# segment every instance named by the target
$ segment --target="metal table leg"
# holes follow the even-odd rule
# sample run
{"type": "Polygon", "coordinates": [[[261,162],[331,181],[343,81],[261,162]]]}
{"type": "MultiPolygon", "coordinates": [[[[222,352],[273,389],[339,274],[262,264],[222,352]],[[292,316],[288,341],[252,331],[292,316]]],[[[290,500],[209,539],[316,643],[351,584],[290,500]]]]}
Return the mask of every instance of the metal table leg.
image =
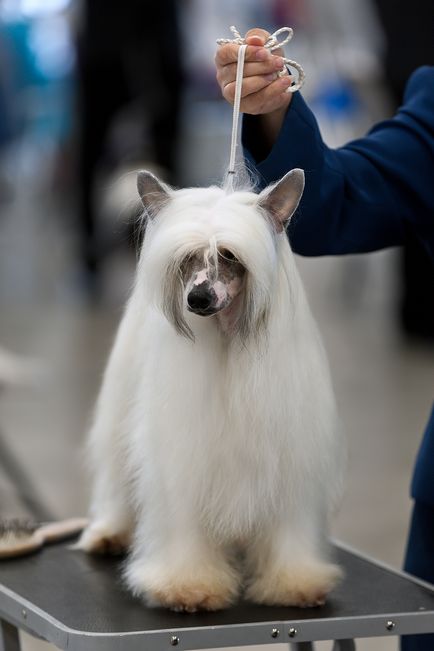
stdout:
{"type": "Polygon", "coordinates": [[[21,647],[20,646],[19,633],[17,628],[11,624],[0,619],[0,651],[20,651],[21,647]]]}
{"type": "Polygon", "coordinates": [[[311,642],[299,642],[297,643],[290,643],[289,647],[290,647],[291,650],[296,651],[314,651],[314,644],[311,642]]]}
{"type": "Polygon", "coordinates": [[[356,651],[355,641],[352,639],[345,639],[341,640],[335,640],[334,644],[333,649],[332,651],[356,651]]]}

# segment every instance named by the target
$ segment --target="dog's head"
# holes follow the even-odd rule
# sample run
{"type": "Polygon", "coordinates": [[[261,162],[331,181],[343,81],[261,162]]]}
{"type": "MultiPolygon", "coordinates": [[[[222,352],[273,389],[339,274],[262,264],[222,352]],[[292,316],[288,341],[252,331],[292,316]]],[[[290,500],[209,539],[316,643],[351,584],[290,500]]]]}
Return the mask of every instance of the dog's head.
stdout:
{"type": "Polygon", "coordinates": [[[230,335],[239,334],[244,339],[260,331],[266,323],[273,286],[277,271],[277,245],[280,237],[284,237],[285,226],[296,209],[304,189],[304,172],[295,168],[278,182],[257,195],[250,191],[226,192],[219,187],[185,189],[176,191],[163,184],[149,172],[139,172],[138,177],[138,190],[144,206],[147,219],[146,233],[140,261],[138,282],[143,277],[166,316],[179,333],[193,339],[194,317],[214,317],[223,332],[230,335]]]}

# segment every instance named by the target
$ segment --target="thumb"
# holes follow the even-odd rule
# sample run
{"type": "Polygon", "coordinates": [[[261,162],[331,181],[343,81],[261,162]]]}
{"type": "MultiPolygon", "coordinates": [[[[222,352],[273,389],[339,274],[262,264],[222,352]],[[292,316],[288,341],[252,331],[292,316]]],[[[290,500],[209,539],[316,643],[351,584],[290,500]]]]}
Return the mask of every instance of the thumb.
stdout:
{"type": "Polygon", "coordinates": [[[253,46],[263,46],[270,35],[267,31],[259,28],[255,28],[248,31],[245,36],[245,40],[246,44],[253,46]]]}

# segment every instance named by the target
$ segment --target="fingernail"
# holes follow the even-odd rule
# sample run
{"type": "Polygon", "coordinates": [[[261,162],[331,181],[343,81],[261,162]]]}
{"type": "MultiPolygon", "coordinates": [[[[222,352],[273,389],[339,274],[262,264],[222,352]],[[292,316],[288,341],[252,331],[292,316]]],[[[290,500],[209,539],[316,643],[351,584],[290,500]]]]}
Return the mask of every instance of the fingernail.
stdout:
{"type": "Polygon", "coordinates": [[[284,65],[284,61],[282,57],[274,57],[274,67],[277,69],[282,69],[284,65]]]}

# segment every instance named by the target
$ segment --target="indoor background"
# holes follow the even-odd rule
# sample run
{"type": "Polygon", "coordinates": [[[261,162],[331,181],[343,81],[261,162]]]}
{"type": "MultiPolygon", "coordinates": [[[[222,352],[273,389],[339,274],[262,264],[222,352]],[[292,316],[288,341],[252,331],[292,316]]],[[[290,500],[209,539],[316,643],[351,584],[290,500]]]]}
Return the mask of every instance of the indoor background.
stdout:
{"type": "MultiPolygon", "coordinates": [[[[230,37],[229,26],[235,24],[242,33],[256,25],[272,30],[288,24],[296,33],[285,52],[303,65],[308,77],[303,92],[317,116],[326,142],[335,147],[366,132],[373,123],[393,114],[411,71],[422,63],[433,63],[431,29],[434,19],[432,1],[413,0],[410,11],[403,0],[171,0],[123,0],[122,4],[109,0],[1,0],[0,11],[0,517],[31,515],[42,520],[86,514],[89,483],[85,468],[83,446],[105,362],[131,285],[140,237],[134,169],[149,168],[173,185],[207,185],[221,179],[229,157],[231,110],[220,97],[213,64],[216,37],[230,37]]],[[[334,524],[333,536],[398,569],[402,564],[411,505],[409,487],[414,459],[432,403],[434,380],[434,278],[417,243],[410,243],[407,250],[390,250],[368,255],[297,260],[329,355],[342,423],[349,441],[350,455],[345,499],[334,524]]],[[[359,642],[359,649],[383,651],[398,648],[395,639],[359,642]]],[[[49,649],[47,644],[26,638],[25,649],[49,649]]]]}

